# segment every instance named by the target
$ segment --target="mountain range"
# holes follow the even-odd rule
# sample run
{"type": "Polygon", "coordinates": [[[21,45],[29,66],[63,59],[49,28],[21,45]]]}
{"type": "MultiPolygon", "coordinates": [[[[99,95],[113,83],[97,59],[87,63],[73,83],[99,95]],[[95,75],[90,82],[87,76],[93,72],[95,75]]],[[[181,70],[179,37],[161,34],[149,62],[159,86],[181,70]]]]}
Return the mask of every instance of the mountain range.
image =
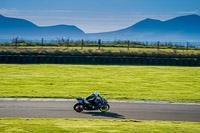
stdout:
{"type": "Polygon", "coordinates": [[[17,37],[28,38],[36,39],[39,38],[53,38],[70,37],[76,39],[85,37],[85,33],[81,30],[75,26],[67,25],[58,25],[54,26],[40,27],[36,25],[29,21],[23,19],[11,18],[0,15],[0,37],[1,39],[17,37]]]}
{"type": "Polygon", "coordinates": [[[139,40],[146,41],[144,40],[151,41],[158,41],[156,40],[165,41],[200,41],[200,16],[196,15],[190,15],[186,16],[183,16],[174,18],[166,21],[162,21],[148,18],[133,25],[127,28],[120,30],[109,32],[90,34],[91,37],[96,38],[97,36],[106,40],[110,38],[120,39],[125,40],[129,39],[130,40],[139,40]]]}
{"type": "Polygon", "coordinates": [[[11,18],[0,15],[0,37],[1,39],[17,37],[30,38],[39,38],[37,39],[46,38],[61,38],[63,37],[73,39],[82,39],[94,40],[98,39],[107,40],[128,40],[151,41],[200,41],[200,15],[190,15],[177,17],[169,20],[163,21],[148,18],[137,23],[127,28],[115,31],[99,33],[85,33],[80,29],[75,26],[67,25],[61,25],[42,27],[36,25],[29,21],[23,19],[11,18]]]}

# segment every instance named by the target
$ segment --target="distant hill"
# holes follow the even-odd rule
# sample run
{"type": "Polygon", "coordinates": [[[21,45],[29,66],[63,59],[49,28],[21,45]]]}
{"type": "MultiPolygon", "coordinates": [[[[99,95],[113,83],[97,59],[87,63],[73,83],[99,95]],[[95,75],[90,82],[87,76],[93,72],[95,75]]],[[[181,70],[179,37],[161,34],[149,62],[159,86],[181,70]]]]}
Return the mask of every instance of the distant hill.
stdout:
{"type": "Polygon", "coordinates": [[[107,40],[114,39],[125,40],[129,39],[131,40],[152,41],[159,41],[157,40],[164,41],[200,41],[200,16],[196,15],[189,15],[187,16],[183,16],[172,19],[166,21],[162,21],[153,19],[146,19],[137,23],[136,24],[124,29],[116,31],[100,33],[88,34],[88,36],[92,39],[103,38],[101,39],[107,40]]]}
{"type": "Polygon", "coordinates": [[[84,38],[90,40],[95,40],[99,39],[106,40],[127,40],[150,41],[200,41],[200,15],[190,15],[177,17],[166,21],[162,21],[148,18],[137,23],[127,28],[115,31],[100,33],[86,34],[80,29],[75,26],[65,25],[58,25],[54,26],[40,27],[36,25],[29,21],[23,19],[11,18],[0,15],[0,39],[10,39],[14,37],[32,38],[36,39],[47,38],[60,38],[64,37],[72,39],[80,39],[84,38]]]}
{"type": "Polygon", "coordinates": [[[65,25],[58,25],[54,26],[40,27],[36,25],[29,21],[23,19],[11,18],[0,15],[0,38],[10,38],[14,37],[33,38],[45,38],[43,37],[50,38],[56,38],[56,37],[60,38],[64,37],[69,38],[81,38],[85,37],[85,33],[81,30],[75,26],[65,25]]]}

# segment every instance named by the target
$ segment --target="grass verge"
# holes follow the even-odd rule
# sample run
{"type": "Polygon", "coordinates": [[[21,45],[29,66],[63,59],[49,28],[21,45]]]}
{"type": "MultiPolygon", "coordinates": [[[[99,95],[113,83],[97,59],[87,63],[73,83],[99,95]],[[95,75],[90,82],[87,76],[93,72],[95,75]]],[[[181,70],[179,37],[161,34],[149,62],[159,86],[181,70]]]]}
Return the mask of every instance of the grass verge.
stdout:
{"type": "Polygon", "coordinates": [[[128,120],[106,120],[84,119],[54,119],[24,118],[1,118],[0,121],[0,132],[6,133],[11,132],[16,132],[14,133],[23,132],[57,132],[55,133],[64,132],[85,132],[90,133],[100,132],[104,133],[109,132],[115,132],[115,133],[119,132],[136,133],[145,133],[150,132],[155,133],[153,132],[159,133],[157,132],[167,133],[171,132],[176,133],[180,133],[178,132],[185,133],[199,133],[200,131],[200,123],[198,122],[183,122],[161,121],[150,121],[128,120]]]}
{"type": "Polygon", "coordinates": [[[28,65],[4,64],[0,64],[0,97],[49,97],[72,98],[83,97],[87,96],[95,91],[99,91],[102,95],[109,99],[124,99],[147,100],[156,100],[179,101],[200,101],[200,67],[179,67],[157,66],[135,66],[105,65],[60,65],[50,64],[28,65]]]}
{"type": "Polygon", "coordinates": [[[19,48],[13,47],[0,47],[0,54],[3,55],[61,55],[80,56],[116,56],[121,57],[119,56],[125,57],[123,56],[130,57],[136,57],[134,56],[141,57],[157,57],[176,58],[174,57],[181,58],[199,58],[200,56],[200,51],[198,50],[185,50],[167,49],[160,49],[160,50],[149,48],[131,48],[128,50],[125,48],[106,47],[99,50],[97,48],[93,47],[86,48],[83,50],[80,49],[76,47],[72,47],[68,48],[64,47],[17,47],[19,48]]]}

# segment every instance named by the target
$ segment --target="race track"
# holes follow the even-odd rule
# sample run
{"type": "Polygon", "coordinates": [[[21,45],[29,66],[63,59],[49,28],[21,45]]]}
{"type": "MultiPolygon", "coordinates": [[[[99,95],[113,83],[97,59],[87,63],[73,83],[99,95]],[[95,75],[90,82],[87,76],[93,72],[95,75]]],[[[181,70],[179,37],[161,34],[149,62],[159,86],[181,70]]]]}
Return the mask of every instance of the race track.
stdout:
{"type": "Polygon", "coordinates": [[[73,105],[77,102],[73,101],[18,101],[0,101],[0,117],[12,117],[35,118],[81,118],[104,119],[128,119],[149,120],[153,120],[176,121],[189,121],[200,122],[200,106],[198,105],[192,105],[170,104],[157,104],[137,103],[121,103],[113,102],[109,103],[111,107],[109,111],[106,113],[102,113],[99,111],[84,111],[81,113],[76,113],[73,109],[73,105]]]}

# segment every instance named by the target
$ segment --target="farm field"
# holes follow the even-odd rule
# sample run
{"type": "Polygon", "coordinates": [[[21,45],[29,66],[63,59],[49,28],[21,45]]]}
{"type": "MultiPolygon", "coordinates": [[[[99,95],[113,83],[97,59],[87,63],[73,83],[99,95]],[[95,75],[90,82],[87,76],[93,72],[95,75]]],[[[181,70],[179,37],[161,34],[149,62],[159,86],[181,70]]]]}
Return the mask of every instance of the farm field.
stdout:
{"type": "MultiPolygon", "coordinates": [[[[52,46],[16,46],[18,47],[12,46],[0,46],[0,52],[4,51],[8,51],[29,50],[43,50],[66,51],[71,51],[75,50],[84,52],[89,50],[96,51],[98,50],[98,47],[83,47],[83,49],[80,47],[74,47],[52,46]]],[[[159,50],[155,48],[150,48],[146,47],[142,48],[129,48],[129,50],[128,51],[127,47],[102,47],[100,48],[102,51],[117,52],[121,52],[119,51],[128,52],[160,52],[176,52],[184,54],[189,54],[191,53],[196,54],[200,54],[200,50],[188,49],[190,50],[183,49],[179,49],[163,48],[159,49],[159,50]]]]}
{"type": "Polygon", "coordinates": [[[123,42],[107,43],[101,43],[100,45],[96,42],[87,42],[87,41],[82,44],[82,42],[67,42],[67,40],[60,40],[60,43],[46,43],[32,42],[4,43],[0,43],[0,54],[29,54],[27,55],[34,54],[48,54],[53,55],[51,54],[58,55],[91,55],[116,56],[149,56],[180,57],[199,57],[200,55],[200,48],[192,46],[190,46],[190,43],[182,45],[176,45],[169,43],[162,43],[158,45],[156,42],[153,44],[148,44],[146,41],[145,43],[139,42],[132,42],[128,45],[127,41],[123,42]]]}
{"type": "Polygon", "coordinates": [[[0,70],[0,97],[48,97],[71,98],[83,97],[87,96],[95,91],[99,91],[102,95],[109,99],[122,99],[145,100],[156,100],[179,101],[200,101],[200,67],[178,67],[156,66],[131,66],[109,65],[63,65],[43,64],[27,65],[5,64],[0,64],[1,69],[0,70]]]}
{"type": "Polygon", "coordinates": [[[60,133],[65,132],[85,132],[89,133],[100,132],[117,132],[117,133],[121,132],[138,133],[138,132],[143,133],[152,132],[152,133],[156,132],[156,133],[160,132],[165,133],[173,132],[190,133],[199,133],[200,131],[200,123],[198,122],[186,122],[158,121],[152,121],[130,120],[106,120],[84,119],[53,119],[25,118],[1,118],[0,121],[0,131],[4,133],[11,132],[16,132],[14,133],[23,132],[56,132],[60,133]]]}

